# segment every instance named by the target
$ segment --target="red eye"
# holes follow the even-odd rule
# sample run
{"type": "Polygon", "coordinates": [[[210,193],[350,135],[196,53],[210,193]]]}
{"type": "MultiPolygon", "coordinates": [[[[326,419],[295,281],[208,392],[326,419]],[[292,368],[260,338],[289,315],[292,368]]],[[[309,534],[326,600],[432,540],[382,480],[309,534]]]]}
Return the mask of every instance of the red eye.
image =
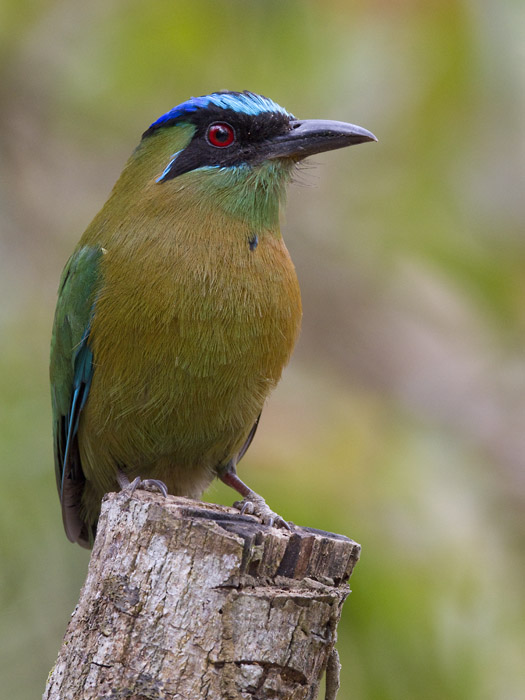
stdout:
{"type": "Polygon", "coordinates": [[[207,137],[210,144],[215,147],[222,148],[229,146],[235,141],[235,133],[233,128],[227,123],[219,122],[213,124],[208,128],[207,137]]]}

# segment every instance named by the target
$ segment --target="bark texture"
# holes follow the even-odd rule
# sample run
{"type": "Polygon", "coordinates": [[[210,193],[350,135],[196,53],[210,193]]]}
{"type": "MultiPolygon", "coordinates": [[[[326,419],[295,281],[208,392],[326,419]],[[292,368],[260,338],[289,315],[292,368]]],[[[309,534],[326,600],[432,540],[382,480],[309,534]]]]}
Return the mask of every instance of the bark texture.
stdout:
{"type": "MultiPolygon", "coordinates": [[[[360,545],[345,537],[306,528],[294,528],[292,532],[271,528],[232,509],[184,499],[137,491],[131,498],[126,493],[109,494],[105,499],[88,575],[43,696],[45,700],[87,699],[108,700],[132,699],[206,700],[255,699],[262,700],[315,700],[322,674],[327,667],[338,669],[334,646],[342,605],[349,592],[347,581],[359,556],[360,545]]],[[[337,678],[328,678],[327,687],[337,688],[337,678]]]]}

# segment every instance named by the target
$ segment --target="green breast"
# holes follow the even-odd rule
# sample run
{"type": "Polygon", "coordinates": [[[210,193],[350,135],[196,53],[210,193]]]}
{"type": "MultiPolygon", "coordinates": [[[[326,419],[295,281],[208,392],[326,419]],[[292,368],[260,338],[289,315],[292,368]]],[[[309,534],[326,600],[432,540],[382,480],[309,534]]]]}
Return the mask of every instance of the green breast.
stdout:
{"type": "Polygon", "coordinates": [[[131,246],[129,237],[113,247],[109,242],[102,263],[102,287],[97,300],[90,341],[96,366],[80,429],[80,440],[84,470],[96,480],[100,464],[133,465],[144,474],[157,471],[155,465],[168,462],[180,468],[210,470],[229,459],[239,450],[290,356],[299,329],[301,309],[297,277],[281,237],[274,232],[259,232],[257,248],[249,247],[254,233],[243,223],[219,231],[212,226],[198,237],[180,225],[169,238],[152,236],[131,246]]]}

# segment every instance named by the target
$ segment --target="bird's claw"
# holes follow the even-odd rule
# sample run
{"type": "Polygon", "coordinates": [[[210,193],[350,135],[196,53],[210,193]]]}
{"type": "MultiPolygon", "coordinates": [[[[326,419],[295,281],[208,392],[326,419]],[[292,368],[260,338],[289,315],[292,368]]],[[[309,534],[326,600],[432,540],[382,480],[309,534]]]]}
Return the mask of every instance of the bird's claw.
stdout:
{"type": "Polygon", "coordinates": [[[237,507],[240,511],[240,515],[249,514],[254,514],[255,510],[255,507],[252,501],[246,500],[241,502],[235,502],[233,507],[237,507]]]}
{"type": "Polygon", "coordinates": [[[241,501],[236,502],[232,505],[239,510],[241,515],[246,514],[253,515],[259,518],[263,524],[271,527],[282,528],[291,531],[292,529],[291,525],[279,515],[270,509],[263,498],[257,494],[253,493],[246,497],[241,501]]]}
{"type": "Polygon", "coordinates": [[[131,495],[138,489],[145,490],[145,491],[161,493],[164,497],[168,497],[168,490],[165,484],[161,480],[155,479],[141,479],[141,477],[136,477],[126,488],[131,495]]]}

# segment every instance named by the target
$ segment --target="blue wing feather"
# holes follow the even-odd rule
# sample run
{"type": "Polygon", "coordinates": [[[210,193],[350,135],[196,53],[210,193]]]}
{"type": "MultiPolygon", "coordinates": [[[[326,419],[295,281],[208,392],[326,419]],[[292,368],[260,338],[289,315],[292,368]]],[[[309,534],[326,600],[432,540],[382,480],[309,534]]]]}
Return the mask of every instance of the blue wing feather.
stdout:
{"type": "MultiPolygon", "coordinates": [[[[67,419],[67,426],[66,443],[64,451],[63,460],[64,465],[68,464],[71,443],[76,437],[78,430],[80,415],[87,399],[93,375],[93,355],[87,341],[90,329],[89,325],[85,332],[75,358],[75,369],[71,405],[67,419]]],[[[62,468],[62,476],[60,488],[60,498],[63,502],[64,492],[64,482],[66,473],[66,469],[62,468]]]]}
{"type": "Polygon", "coordinates": [[[93,534],[84,522],[82,510],[82,498],[85,482],[78,446],[78,432],[81,413],[87,401],[94,371],[93,354],[89,344],[90,338],[91,322],[94,312],[100,276],[100,258],[104,251],[101,247],[84,246],[73,254],[65,267],[61,282],[54,322],[50,366],[54,426],[55,468],[59,495],[61,500],[64,526],[69,539],[90,547],[93,534]]]}

